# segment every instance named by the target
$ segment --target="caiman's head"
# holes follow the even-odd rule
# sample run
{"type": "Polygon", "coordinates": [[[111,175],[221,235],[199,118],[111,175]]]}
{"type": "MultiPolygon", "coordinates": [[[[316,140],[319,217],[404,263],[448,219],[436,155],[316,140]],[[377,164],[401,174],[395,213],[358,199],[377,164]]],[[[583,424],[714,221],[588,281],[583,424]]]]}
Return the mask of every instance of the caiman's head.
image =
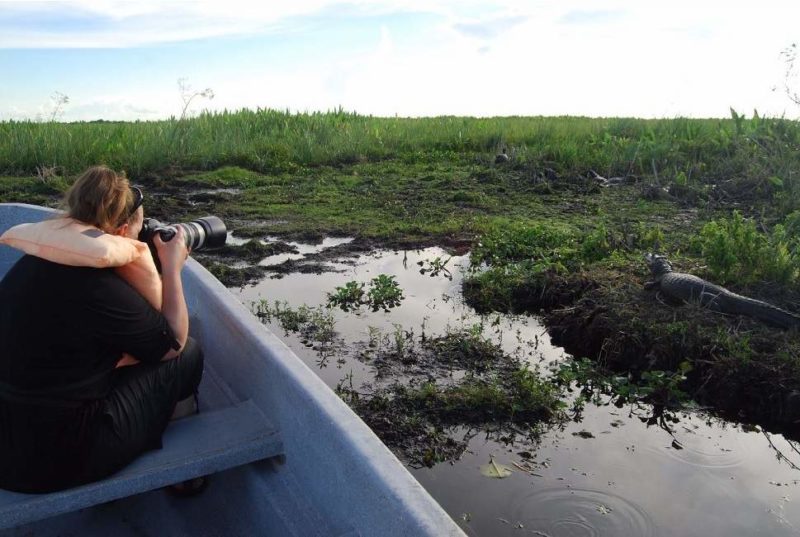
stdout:
{"type": "Polygon", "coordinates": [[[651,253],[647,253],[644,257],[653,276],[657,278],[667,273],[672,272],[672,267],[666,257],[661,255],[651,253]]]}

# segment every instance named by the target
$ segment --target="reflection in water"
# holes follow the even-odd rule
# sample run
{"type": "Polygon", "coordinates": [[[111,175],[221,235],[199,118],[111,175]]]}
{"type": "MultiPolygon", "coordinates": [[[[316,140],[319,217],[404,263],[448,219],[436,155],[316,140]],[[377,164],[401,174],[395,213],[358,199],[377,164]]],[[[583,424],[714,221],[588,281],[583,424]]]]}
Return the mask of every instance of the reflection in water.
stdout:
{"type": "MultiPolygon", "coordinates": [[[[800,510],[795,505],[800,499],[800,450],[783,437],[689,413],[677,415],[678,421],[663,422],[629,408],[587,405],[577,422],[546,433],[537,447],[517,438],[508,445],[492,435],[469,433],[467,451],[458,461],[410,471],[469,535],[488,536],[667,536],[800,535],[800,510]],[[482,476],[479,468],[492,458],[514,470],[506,479],[493,479],[482,476]]],[[[367,281],[379,274],[395,275],[406,297],[401,306],[390,313],[362,311],[356,314],[333,311],[336,331],[350,349],[363,348],[371,338],[392,334],[398,326],[418,334],[439,335],[450,329],[480,325],[485,336],[502,344],[504,350],[546,371],[548,364],[565,359],[563,350],[552,346],[546,333],[536,318],[491,315],[482,319],[460,301],[460,286],[467,257],[454,257],[447,263],[453,279],[419,273],[437,257],[448,259],[440,248],[413,252],[382,252],[360,257],[356,264],[336,264],[343,273],[290,274],[280,280],[267,279],[255,286],[232,291],[246,304],[259,299],[287,301],[292,306],[325,304],[326,293],[350,280],[367,281]]],[[[325,356],[319,369],[320,353],[273,323],[271,327],[330,387],[347,378],[356,385],[375,380],[375,370],[344,349],[335,357],[325,356]]]]}
{"type": "Polygon", "coordinates": [[[711,427],[703,427],[696,424],[690,428],[685,423],[680,423],[674,429],[672,443],[666,447],[647,446],[657,454],[669,456],[689,465],[710,468],[714,467],[721,468],[739,466],[748,458],[750,449],[749,443],[744,441],[743,435],[735,427],[724,427],[721,423],[711,427]]]}
{"type": "Polygon", "coordinates": [[[326,237],[319,245],[311,245],[294,242],[287,243],[296,248],[299,253],[293,254],[279,254],[272,256],[268,256],[260,261],[258,265],[265,266],[279,265],[287,261],[301,260],[310,254],[314,254],[333,247],[338,246],[352,242],[353,238],[336,238],[326,237]]]}

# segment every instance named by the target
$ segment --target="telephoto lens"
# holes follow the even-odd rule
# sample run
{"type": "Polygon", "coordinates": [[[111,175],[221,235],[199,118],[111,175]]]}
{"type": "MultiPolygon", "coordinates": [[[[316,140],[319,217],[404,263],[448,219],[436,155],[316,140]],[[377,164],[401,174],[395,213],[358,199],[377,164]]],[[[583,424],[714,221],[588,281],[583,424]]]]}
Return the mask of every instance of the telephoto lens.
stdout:
{"type": "Polygon", "coordinates": [[[175,236],[178,227],[183,228],[187,248],[193,251],[224,246],[227,238],[227,230],[223,221],[215,216],[207,216],[186,223],[164,224],[152,218],[146,218],[139,236],[139,240],[151,244],[155,233],[159,234],[162,241],[167,242],[175,236]]]}
{"type": "Polygon", "coordinates": [[[225,245],[227,237],[227,229],[223,221],[215,216],[206,216],[189,222],[173,224],[164,224],[153,218],[145,218],[143,225],[138,237],[140,241],[147,243],[153,256],[156,266],[160,273],[160,263],[153,240],[154,236],[158,233],[162,241],[167,242],[175,236],[178,227],[183,228],[186,245],[189,250],[194,251],[217,248],[225,245]]]}

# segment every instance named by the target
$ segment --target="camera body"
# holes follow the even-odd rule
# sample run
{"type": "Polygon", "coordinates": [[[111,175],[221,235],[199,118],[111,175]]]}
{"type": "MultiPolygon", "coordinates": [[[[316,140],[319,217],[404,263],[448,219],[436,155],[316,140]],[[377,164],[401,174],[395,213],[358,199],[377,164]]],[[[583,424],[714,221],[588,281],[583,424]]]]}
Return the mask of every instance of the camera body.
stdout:
{"type": "Polygon", "coordinates": [[[168,224],[163,223],[153,218],[145,218],[137,239],[148,244],[157,268],[160,273],[161,267],[153,239],[157,233],[164,242],[170,241],[176,235],[178,227],[183,229],[186,245],[189,250],[194,251],[221,247],[225,245],[227,237],[227,230],[223,221],[215,216],[207,216],[186,223],[168,224]]]}

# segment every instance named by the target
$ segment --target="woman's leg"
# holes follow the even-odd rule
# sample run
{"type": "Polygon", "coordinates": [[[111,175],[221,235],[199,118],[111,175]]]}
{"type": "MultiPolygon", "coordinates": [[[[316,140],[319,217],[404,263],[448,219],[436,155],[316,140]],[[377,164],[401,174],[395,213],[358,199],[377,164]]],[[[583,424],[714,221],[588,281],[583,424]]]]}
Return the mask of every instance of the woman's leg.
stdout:
{"type": "Polygon", "coordinates": [[[202,377],[203,365],[203,353],[196,341],[189,337],[180,358],[152,364],[143,364],[116,369],[111,392],[104,402],[104,406],[98,417],[93,432],[93,441],[91,457],[87,466],[88,481],[100,479],[119,470],[145,451],[161,447],[161,438],[177,402],[194,394],[202,377]]]}

